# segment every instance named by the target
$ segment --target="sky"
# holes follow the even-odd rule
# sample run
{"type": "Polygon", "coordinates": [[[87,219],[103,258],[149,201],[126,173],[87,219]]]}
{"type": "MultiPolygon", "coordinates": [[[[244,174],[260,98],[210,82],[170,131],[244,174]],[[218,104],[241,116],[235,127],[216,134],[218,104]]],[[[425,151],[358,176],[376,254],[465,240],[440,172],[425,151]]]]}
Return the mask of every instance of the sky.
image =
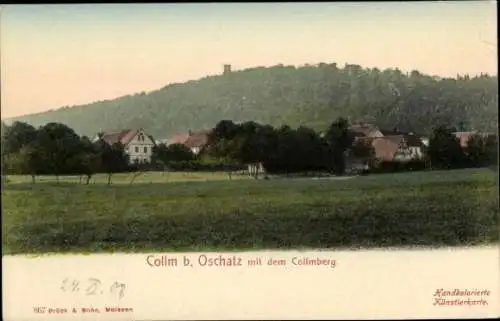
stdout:
{"type": "Polygon", "coordinates": [[[170,83],[182,82],[222,72],[223,64],[231,64],[234,70],[259,66],[316,64],[321,62],[342,64],[349,63],[372,68],[398,68],[404,71],[416,70],[433,75],[454,77],[458,74],[497,74],[497,31],[496,1],[477,1],[428,2],[272,3],[82,4],[74,5],[3,5],[0,9],[1,119],[68,106],[83,104],[161,88],[170,83]]]}

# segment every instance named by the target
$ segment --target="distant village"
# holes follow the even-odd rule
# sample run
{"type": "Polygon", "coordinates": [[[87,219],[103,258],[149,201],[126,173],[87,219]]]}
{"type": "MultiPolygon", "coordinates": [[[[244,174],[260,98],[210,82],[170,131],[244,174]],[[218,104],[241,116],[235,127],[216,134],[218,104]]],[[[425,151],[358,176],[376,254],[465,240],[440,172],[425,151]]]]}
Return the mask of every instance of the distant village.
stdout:
{"type": "MultiPolygon", "coordinates": [[[[394,130],[390,130],[382,129],[373,124],[364,123],[350,126],[350,130],[353,134],[356,140],[365,140],[372,146],[375,154],[375,158],[381,161],[405,161],[422,159],[424,156],[424,149],[429,143],[429,138],[411,133],[394,130]]],[[[153,147],[157,145],[163,144],[167,146],[175,144],[181,144],[189,148],[195,155],[199,154],[207,144],[209,135],[211,131],[206,129],[194,131],[190,130],[173,135],[171,138],[157,140],[143,128],[129,129],[116,132],[104,132],[101,138],[109,144],[120,143],[123,145],[131,163],[149,163],[153,155],[153,147]]],[[[469,138],[475,134],[481,134],[475,131],[469,132],[453,132],[458,139],[462,148],[466,148],[469,138]]],[[[351,164],[356,164],[356,160],[351,160],[351,164]]]]}

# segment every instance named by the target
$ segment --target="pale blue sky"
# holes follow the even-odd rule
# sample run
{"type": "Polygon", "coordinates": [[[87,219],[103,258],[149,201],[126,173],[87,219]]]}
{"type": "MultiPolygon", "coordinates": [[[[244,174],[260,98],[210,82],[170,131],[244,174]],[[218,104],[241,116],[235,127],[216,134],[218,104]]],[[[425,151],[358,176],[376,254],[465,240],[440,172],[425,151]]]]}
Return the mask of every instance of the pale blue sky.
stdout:
{"type": "Polygon", "coordinates": [[[353,63],[368,67],[391,68],[397,67],[405,71],[417,69],[425,73],[447,76],[466,73],[473,75],[483,72],[496,74],[497,66],[496,42],[496,3],[489,1],[398,3],[269,3],[141,4],[19,5],[3,6],[0,15],[0,59],[2,70],[2,118],[36,112],[68,105],[81,104],[160,88],[172,82],[181,82],[221,72],[223,63],[232,63],[234,70],[257,66],[269,66],[281,63],[299,65],[322,62],[353,63]]]}

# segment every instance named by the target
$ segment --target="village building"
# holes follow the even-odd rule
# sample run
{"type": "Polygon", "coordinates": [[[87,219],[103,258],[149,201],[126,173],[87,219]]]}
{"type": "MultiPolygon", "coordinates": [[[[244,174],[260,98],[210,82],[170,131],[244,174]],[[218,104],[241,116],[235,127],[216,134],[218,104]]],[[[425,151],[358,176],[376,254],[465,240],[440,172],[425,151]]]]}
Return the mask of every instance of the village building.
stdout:
{"type": "Polygon", "coordinates": [[[423,159],[424,155],[423,148],[425,146],[421,140],[416,137],[409,135],[391,135],[393,136],[377,137],[370,137],[360,138],[367,140],[373,148],[374,156],[362,158],[352,156],[349,152],[346,155],[346,171],[351,173],[363,171],[369,169],[373,160],[379,161],[398,162],[405,162],[423,159]]]}
{"type": "Polygon", "coordinates": [[[468,147],[468,143],[471,137],[477,135],[482,136],[480,137],[486,138],[491,136],[495,134],[490,133],[473,131],[469,131],[471,132],[453,132],[453,134],[459,141],[462,148],[466,148],[468,147]]]}
{"type": "Polygon", "coordinates": [[[407,134],[395,135],[372,138],[372,144],[375,154],[375,158],[382,161],[400,161],[402,162],[421,159],[424,157],[424,153],[423,149],[425,145],[419,137],[407,134]]]}
{"type": "Polygon", "coordinates": [[[356,138],[363,137],[383,137],[384,135],[380,129],[375,125],[366,123],[362,124],[350,125],[349,129],[354,135],[356,138]]]}
{"type": "Polygon", "coordinates": [[[353,133],[356,140],[361,139],[365,139],[370,140],[375,151],[376,157],[381,160],[400,160],[419,159],[423,157],[423,148],[428,145],[428,138],[411,133],[407,133],[396,129],[389,130],[381,129],[376,125],[364,123],[350,126],[349,130],[353,133]]]}
{"type": "Polygon", "coordinates": [[[189,130],[189,131],[181,133],[175,134],[172,138],[168,140],[168,145],[176,144],[180,144],[184,145],[190,149],[194,154],[199,154],[203,148],[207,145],[210,134],[212,130],[205,130],[193,131],[189,130]]]}
{"type": "MultiPolygon", "coordinates": [[[[148,134],[141,127],[136,129],[127,129],[119,131],[107,132],[102,132],[102,139],[107,143],[111,145],[118,143],[122,144],[131,164],[138,163],[150,163],[153,155],[153,148],[156,144],[152,136],[148,134]]],[[[99,139],[98,135],[94,140],[95,141],[99,139]]]]}

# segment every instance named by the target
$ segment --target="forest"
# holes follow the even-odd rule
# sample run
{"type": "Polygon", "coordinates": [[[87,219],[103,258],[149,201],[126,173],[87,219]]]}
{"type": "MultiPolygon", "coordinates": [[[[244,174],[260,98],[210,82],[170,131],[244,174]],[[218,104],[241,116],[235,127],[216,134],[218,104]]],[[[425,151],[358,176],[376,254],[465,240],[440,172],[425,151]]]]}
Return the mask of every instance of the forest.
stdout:
{"type": "Polygon", "coordinates": [[[17,120],[39,127],[52,122],[66,124],[78,134],[93,137],[98,131],[128,128],[141,127],[157,139],[167,138],[178,132],[201,129],[212,128],[222,119],[240,122],[253,121],[278,127],[286,124],[293,128],[304,126],[320,131],[326,131],[331,123],[340,116],[345,116],[349,123],[370,122],[384,128],[398,128],[403,131],[429,135],[436,126],[443,125],[458,131],[480,131],[497,132],[498,106],[498,76],[482,75],[478,76],[458,75],[454,78],[442,78],[423,74],[417,71],[404,72],[396,68],[382,70],[350,64],[340,67],[335,63],[321,63],[316,65],[259,67],[212,76],[184,83],[170,84],[161,89],[147,93],[143,92],[114,99],[77,106],[67,106],[46,112],[14,118],[5,121],[10,124],[17,120]]]}

